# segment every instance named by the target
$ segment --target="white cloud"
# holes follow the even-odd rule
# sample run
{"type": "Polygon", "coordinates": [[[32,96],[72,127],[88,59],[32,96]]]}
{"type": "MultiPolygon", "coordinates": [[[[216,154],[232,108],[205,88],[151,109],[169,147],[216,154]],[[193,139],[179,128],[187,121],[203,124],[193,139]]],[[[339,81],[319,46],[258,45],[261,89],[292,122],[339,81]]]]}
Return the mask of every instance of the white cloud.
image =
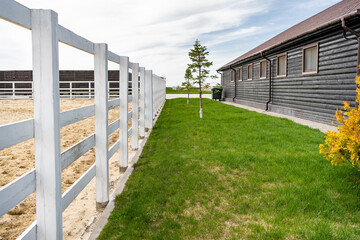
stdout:
{"type": "MultiPolygon", "coordinates": [[[[110,50],[120,55],[128,55],[132,62],[137,62],[159,75],[166,75],[169,86],[181,84],[186,67],[189,62],[188,55],[189,49],[197,38],[210,49],[209,58],[214,61],[213,74],[216,67],[221,66],[229,56],[225,56],[226,51],[214,50],[224,43],[231,41],[244,39],[264,29],[263,25],[252,25],[246,22],[251,17],[266,13],[275,0],[200,0],[196,1],[190,0],[154,0],[150,1],[142,0],[108,0],[104,1],[86,0],[64,0],[60,1],[50,0],[17,0],[29,8],[37,8],[52,9],[58,13],[59,23],[74,32],[94,42],[107,42],[110,50]]],[[[14,30],[10,23],[3,24],[0,20],[0,32],[7,36],[0,39],[0,69],[16,69],[31,68],[31,37],[30,33],[22,35],[14,30]]],[[[93,64],[92,56],[77,50],[60,44],[60,69],[93,69],[93,64]]]]}

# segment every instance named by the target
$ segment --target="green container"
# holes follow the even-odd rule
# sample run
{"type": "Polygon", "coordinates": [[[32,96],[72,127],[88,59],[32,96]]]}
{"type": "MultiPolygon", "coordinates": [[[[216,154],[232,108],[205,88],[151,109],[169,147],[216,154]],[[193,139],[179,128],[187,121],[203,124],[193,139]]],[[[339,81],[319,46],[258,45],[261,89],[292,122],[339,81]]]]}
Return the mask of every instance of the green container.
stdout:
{"type": "Polygon", "coordinates": [[[212,99],[217,99],[221,100],[222,92],[222,88],[212,88],[212,99]]]}

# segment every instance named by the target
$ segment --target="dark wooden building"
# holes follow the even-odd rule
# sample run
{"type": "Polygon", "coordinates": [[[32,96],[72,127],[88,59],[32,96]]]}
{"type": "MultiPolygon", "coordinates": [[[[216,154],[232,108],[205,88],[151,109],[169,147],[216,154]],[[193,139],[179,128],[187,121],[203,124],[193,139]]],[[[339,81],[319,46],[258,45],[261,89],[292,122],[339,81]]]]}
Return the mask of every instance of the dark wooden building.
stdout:
{"type": "Polygon", "coordinates": [[[234,101],[241,104],[323,123],[330,124],[334,117],[336,109],[341,108],[343,101],[348,101],[351,106],[355,106],[356,92],[355,78],[359,59],[359,44],[360,22],[360,0],[344,0],[288,29],[257,47],[219,68],[222,73],[223,98],[227,101],[234,101]]]}

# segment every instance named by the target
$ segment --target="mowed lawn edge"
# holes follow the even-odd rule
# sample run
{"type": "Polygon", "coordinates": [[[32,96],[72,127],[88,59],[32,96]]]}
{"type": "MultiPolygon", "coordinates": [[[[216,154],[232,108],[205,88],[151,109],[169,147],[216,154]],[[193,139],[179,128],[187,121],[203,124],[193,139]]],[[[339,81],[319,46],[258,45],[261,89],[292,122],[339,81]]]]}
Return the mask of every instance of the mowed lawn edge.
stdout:
{"type": "Polygon", "coordinates": [[[133,173],[130,177],[122,194],[117,196],[114,210],[98,239],[360,239],[360,172],[349,166],[332,166],[319,152],[318,145],[323,142],[324,134],[319,131],[295,123],[289,120],[265,115],[230,106],[204,98],[204,118],[199,120],[199,99],[191,99],[188,106],[185,99],[167,100],[162,112],[153,129],[133,173]]]}

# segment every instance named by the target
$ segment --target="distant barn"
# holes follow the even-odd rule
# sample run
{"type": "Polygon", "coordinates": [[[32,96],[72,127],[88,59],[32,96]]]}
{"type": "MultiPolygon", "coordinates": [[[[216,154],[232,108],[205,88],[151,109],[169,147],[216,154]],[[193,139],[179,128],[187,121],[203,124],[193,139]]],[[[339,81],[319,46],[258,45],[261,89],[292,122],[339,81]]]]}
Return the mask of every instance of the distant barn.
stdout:
{"type": "Polygon", "coordinates": [[[290,28],[218,69],[222,74],[222,84],[224,91],[223,97],[228,101],[233,101],[242,104],[271,111],[328,124],[334,119],[334,112],[341,107],[343,101],[348,101],[351,106],[355,106],[356,90],[355,78],[359,62],[360,4],[360,0],[344,0],[290,28]]]}
{"type": "MultiPolygon", "coordinates": [[[[16,96],[24,96],[32,94],[32,70],[14,70],[12,71],[0,71],[0,98],[6,96],[11,95],[14,86],[16,96]]],[[[70,91],[70,87],[69,83],[72,82],[71,86],[73,94],[87,92],[90,85],[93,96],[94,80],[94,71],[90,70],[60,70],[59,73],[60,88],[60,92],[67,95],[70,91]]],[[[117,94],[119,86],[119,70],[109,70],[108,73],[109,87],[112,92],[117,94]]],[[[129,89],[131,89],[131,73],[129,73],[129,89]]]]}

